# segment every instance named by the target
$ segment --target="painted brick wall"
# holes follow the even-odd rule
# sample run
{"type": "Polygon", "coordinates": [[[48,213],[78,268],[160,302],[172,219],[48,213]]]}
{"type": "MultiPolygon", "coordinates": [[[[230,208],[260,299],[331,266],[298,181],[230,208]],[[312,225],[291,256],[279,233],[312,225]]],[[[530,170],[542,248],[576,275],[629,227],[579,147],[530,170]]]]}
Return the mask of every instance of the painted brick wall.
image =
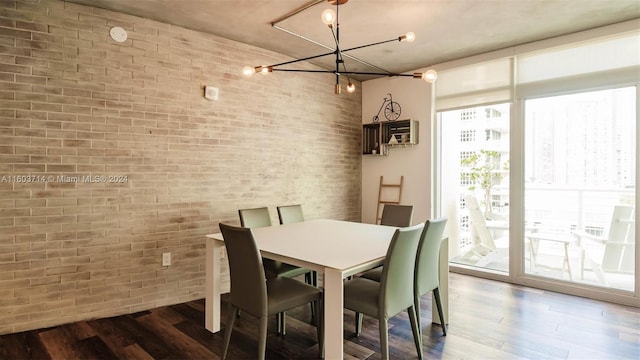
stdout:
{"type": "Polygon", "coordinates": [[[269,206],[276,222],[275,205],[301,203],[308,218],[323,217],[358,221],[361,216],[361,96],[333,95],[333,77],[314,74],[274,74],[246,79],[239,73],[243,65],[282,62],[288,57],[207,34],[131,16],[59,1],[0,0],[0,335],[90,318],[116,315],[204,297],[204,235],[218,230],[218,222],[238,223],[237,209],[246,207],[269,206]],[[123,44],[111,40],[107,34],[112,26],[123,26],[130,36],[123,44]],[[219,86],[220,100],[214,103],[203,98],[203,85],[219,86]],[[164,269],[161,265],[161,253],[172,252],[174,265],[164,269]]]}

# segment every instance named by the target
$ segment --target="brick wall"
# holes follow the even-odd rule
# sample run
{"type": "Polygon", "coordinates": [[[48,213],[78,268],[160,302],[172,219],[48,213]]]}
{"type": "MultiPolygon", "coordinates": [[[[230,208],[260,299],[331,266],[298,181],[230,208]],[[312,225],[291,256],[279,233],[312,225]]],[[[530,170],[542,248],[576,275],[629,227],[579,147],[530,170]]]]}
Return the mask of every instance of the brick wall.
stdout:
{"type": "Polygon", "coordinates": [[[360,220],[361,159],[360,154],[361,96],[333,95],[333,77],[314,74],[275,74],[244,79],[240,73],[243,65],[282,62],[289,58],[254,47],[202,33],[141,18],[55,0],[29,1],[0,0],[0,335],[90,318],[116,315],[204,297],[204,235],[218,230],[218,222],[238,223],[237,210],[244,207],[269,206],[276,222],[275,205],[302,203],[307,217],[360,220]],[[108,34],[112,26],[123,26],[130,36],[123,44],[111,40],[108,34]],[[220,101],[209,101],[203,98],[204,84],[220,88],[220,101]],[[161,253],[172,252],[173,265],[165,269],[161,265],[161,253]]]}

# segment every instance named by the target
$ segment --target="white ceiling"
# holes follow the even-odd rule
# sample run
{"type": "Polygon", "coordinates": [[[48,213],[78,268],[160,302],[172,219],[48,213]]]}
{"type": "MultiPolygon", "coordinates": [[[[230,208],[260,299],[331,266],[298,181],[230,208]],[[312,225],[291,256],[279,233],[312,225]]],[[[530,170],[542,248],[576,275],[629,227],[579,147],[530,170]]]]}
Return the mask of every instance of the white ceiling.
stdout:
{"type": "MultiPolygon", "coordinates": [[[[393,42],[349,52],[353,56],[391,72],[407,72],[442,62],[543,39],[633,19],[640,18],[640,0],[351,0],[339,8],[340,28],[340,45],[343,49],[395,38],[411,30],[417,35],[414,43],[393,42]]],[[[320,20],[320,15],[325,8],[336,8],[323,0],[67,0],[73,2],[116,11],[185,27],[253,45],[297,58],[302,58],[331,51],[273,27],[271,23],[307,5],[316,4],[277,24],[305,37],[334,48],[334,41],[330,31],[320,20]]],[[[346,65],[349,71],[378,71],[346,58],[346,65]]],[[[328,56],[313,62],[331,70],[335,65],[335,57],[328,56]]],[[[256,59],[256,63],[243,65],[261,66],[261,59],[256,59]]]]}

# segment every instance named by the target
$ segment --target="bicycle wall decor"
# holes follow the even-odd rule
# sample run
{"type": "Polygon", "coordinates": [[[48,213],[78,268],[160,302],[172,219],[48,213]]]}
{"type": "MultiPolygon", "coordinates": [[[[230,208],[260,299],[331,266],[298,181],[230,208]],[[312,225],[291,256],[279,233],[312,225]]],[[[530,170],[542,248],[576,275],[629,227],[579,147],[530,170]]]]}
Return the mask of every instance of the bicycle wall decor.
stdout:
{"type": "Polygon", "coordinates": [[[395,121],[400,117],[401,113],[401,107],[399,103],[393,101],[391,93],[387,93],[388,97],[384,98],[380,108],[377,113],[372,120],[374,122],[379,122],[379,116],[380,112],[384,109],[384,114],[386,119],[390,121],[395,121]]]}

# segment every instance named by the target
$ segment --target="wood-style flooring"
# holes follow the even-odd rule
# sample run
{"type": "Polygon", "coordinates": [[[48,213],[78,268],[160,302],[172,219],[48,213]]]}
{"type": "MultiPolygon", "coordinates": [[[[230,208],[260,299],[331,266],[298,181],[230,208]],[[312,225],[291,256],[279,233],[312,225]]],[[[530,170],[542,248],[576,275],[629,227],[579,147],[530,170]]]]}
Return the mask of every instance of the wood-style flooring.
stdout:
{"type": "MultiPolygon", "coordinates": [[[[450,321],[448,336],[444,337],[439,326],[431,324],[431,296],[423,297],[422,308],[424,355],[428,359],[640,359],[640,309],[596,301],[457,274],[450,274],[450,321]]],[[[116,317],[79,322],[51,328],[0,336],[0,360],[38,359],[219,359],[222,348],[223,332],[212,334],[204,329],[204,299],[116,317]]],[[[288,314],[286,337],[275,335],[275,320],[270,324],[267,345],[267,359],[317,359],[316,329],[309,324],[310,308],[306,306],[288,314]]],[[[365,317],[362,336],[354,338],[354,313],[345,310],[345,359],[380,359],[377,321],[365,317]]],[[[229,359],[255,359],[257,351],[257,321],[247,314],[237,319],[231,341],[229,359]]],[[[393,359],[417,359],[407,315],[403,313],[390,321],[390,354],[393,359]]]]}

